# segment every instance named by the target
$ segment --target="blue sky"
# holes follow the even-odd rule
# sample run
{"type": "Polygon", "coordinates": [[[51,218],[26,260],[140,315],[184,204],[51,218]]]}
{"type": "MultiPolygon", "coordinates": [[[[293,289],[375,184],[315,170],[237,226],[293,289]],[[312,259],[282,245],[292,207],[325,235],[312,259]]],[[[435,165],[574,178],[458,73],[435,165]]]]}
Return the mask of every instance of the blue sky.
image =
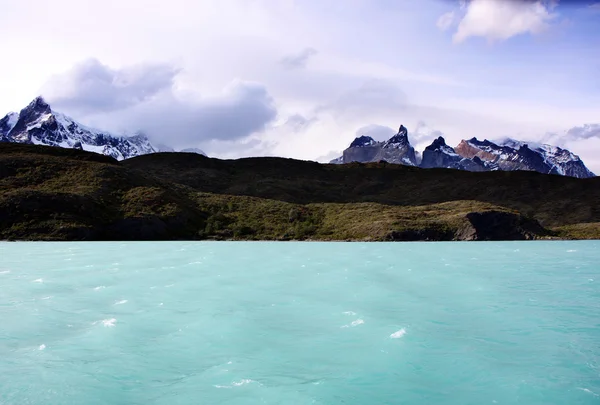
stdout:
{"type": "MultiPolygon", "coordinates": [[[[83,2],[75,0],[6,0],[11,3],[0,17],[0,38],[11,38],[4,46],[5,61],[0,67],[0,112],[20,109],[41,92],[55,108],[89,125],[120,132],[145,131],[158,142],[178,147],[199,147],[211,155],[225,158],[254,155],[273,155],[326,160],[340,153],[359,134],[368,134],[373,128],[407,126],[416,149],[423,149],[440,130],[451,146],[470,136],[491,139],[508,136],[529,140],[550,140],[575,152],[594,170],[600,173],[600,126],[600,84],[600,5],[593,6],[594,1],[436,0],[226,0],[212,1],[170,0],[83,2]],[[570,130],[588,124],[586,131],[570,130]]],[[[377,130],[373,135],[382,137],[387,131],[377,130]]]]}

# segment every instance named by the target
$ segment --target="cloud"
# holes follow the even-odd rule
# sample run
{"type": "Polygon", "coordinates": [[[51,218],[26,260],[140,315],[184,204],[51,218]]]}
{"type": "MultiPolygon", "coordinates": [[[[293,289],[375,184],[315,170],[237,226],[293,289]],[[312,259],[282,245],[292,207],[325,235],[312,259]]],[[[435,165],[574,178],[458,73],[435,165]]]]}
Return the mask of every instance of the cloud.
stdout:
{"type": "Polygon", "coordinates": [[[585,124],[582,126],[574,127],[566,131],[566,135],[569,139],[574,140],[583,139],[600,138],[600,124],[597,123],[593,124],[585,124]]]}
{"type": "Polygon", "coordinates": [[[409,138],[413,146],[420,146],[424,145],[427,146],[435,139],[441,136],[444,136],[443,132],[437,130],[430,127],[423,121],[419,121],[413,131],[409,131],[409,138]]]}
{"type": "Polygon", "coordinates": [[[472,0],[466,5],[466,10],[453,36],[453,43],[460,43],[471,37],[482,37],[491,40],[505,40],[517,35],[528,34],[538,34],[548,29],[558,15],[552,11],[556,5],[556,1],[536,0],[527,1],[521,0],[472,0]]]}
{"type": "Polygon", "coordinates": [[[362,122],[364,122],[365,117],[397,115],[408,106],[407,96],[393,81],[381,79],[369,79],[364,81],[358,86],[348,90],[334,100],[330,103],[317,108],[317,112],[330,112],[340,120],[355,120],[360,117],[362,122]]]}
{"type": "Polygon", "coordinates": [[[289,55],[283,58],[280,62],[285,68],[290,69],[295,69],[302,68],[306,67],[308,60],[319,52],[313,48],[308,47],[310,48],[306,48],[299,53],[294,55],[289,55]]]}
{"type": "Polygon", "coordinates": [[[439,17],[436,24],[439,29],[443,31],[445,31],[451,27],[454,23],[456,18],[456,15],[454,11],[451,11],[444,14],[439,17]]]}
{"type": "Polygon", "coordinates": [[[588,5],[588,7],[591,11],[596,12],[600,12],[600,2],[599,2],[592,4],[588,5]]]}
{"type": "Polygon", "coordinates": [[[102,111],[109,112],[129,107],[147,101],[157,94],[172,87],[175,76],[179,73],[179,69],[163,64],[152,64],[132,66],[121,69],[113,69],[101,63],[96,59],[89,59],[75,65],[65,73],[51,77],[41,90],[44,95],[53,105],[59,108],[63,108],[82,113],[102,111]]]}
{"type": "Polygon", "coordinates": [[[176,147],[197,146],[209,140],[236,140],[264,130],[278,115],[274,100],[262,84],[236,81],[225,88],[220,95],[196,100],[180,98],[173,92],[107,118],[118,122],[125,127],[142,129],[153,139],[158,139],[176,147]]]}
{"type": "Polygon", "coordinates": [[[312,124],[319,120],[316,116],[309,119],[305,118],[302,114],[294,114],[288,117],[284,125],[291,129],[292,131],[297,132],[304,131],[308,129],[312,124]]]}
{"type": "Polygon", "coordinates": [[[371,124],[360,128],[356,132],[356,137],[367,136],[371,137],[377,141],[384,141],[390,138],[398,132],[392,128],[388,126],[381,125],[375,124],[371,124]]]}
{"type": "Polygon", "coordinates": [[[53,77],[44,87],[47,97],[53,108],[73,116],[87,124],[118,133],[143,131],[156,143],[163,143],[175,148],[202,147],[202,143],[212,140],[234,141],[264,130],[276,118],[278,112],[273,98],[263,84],[235,80],[225,87],[220,94],[208,97],[199,97],[196,92],[185,95],[177,91],[175,80],[180,69],[165,65],[143,65],[114,69],[92,59],[76,65],[64,74],[53,77]]]}
{"type": "Polygon", "coordinates": [[[328,163],[335,159],[339,158],[343,155],[343,151],[331,151],[326,154],[318,157],[314,160],[317,162],[324,163],[328,163]]]}

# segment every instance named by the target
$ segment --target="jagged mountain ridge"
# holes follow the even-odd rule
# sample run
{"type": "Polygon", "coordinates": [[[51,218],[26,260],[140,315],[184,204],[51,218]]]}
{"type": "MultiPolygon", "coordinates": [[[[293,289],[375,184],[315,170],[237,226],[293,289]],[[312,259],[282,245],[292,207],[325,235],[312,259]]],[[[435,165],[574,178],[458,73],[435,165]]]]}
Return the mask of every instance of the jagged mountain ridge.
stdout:
{"type": "MultiPolygon", "coordinates": [[[[390,163],[394,163],[412,166],[417,166],[417,160],[415,151],[408,139],[408,131],[402,124],[399,129],[398,133],[385,142],[376,142],[373,138],[366,136],[362,136],[355,139],[349,148],[345,150],[341,159],[341,163],[345,163],[355,161],[363,162],[384,160],[390,163]]],[[[333,161],[340,162],[340,158],[333,161]]]]}
{"type": "MultiPolygon", "coordinates": [[[[550,145],[524,142],[508,138],[494,142],[488,140],[480,141],[475,138],[461,141],[457,147],[453,148],[447,145],[444,138],[440,136],[436,139],[423,151],[421,160],[418,166],[424,168],[448,168],[471,171],[486,171],[501,170],[506,171],[523,170],[581,178],[587,178],[596,176],[585,165],[578,156],[565,149],[550,145]]],[[[344,152],[342,157],[332,160],[331,164],[340,164],[354,162],[375,162],[383,160],[392,163],[397,163],[412,166],[417,166],[416,154],[409,141],[406,128],[401,126],[399,132],[387,141],[379,142],[370,137],[362,136],[356,138],[344,152]]]]}
{"type": "MultiPolygon", "coordinates": [[[[173,149],[165,146],[157,147],[153,146],[147,136],[141,132],[131,136],[118,136],[105,131],[94,129],[81,124],[69,117],[52,109],[48,103],[41,96],[36,98],[18,113],[12,112],[0,120],[0,142],[6,142],[44,145],[78,149],[103,154],[121,160],[133,157],[167,150],[174,151],[173,149]]],[[[195,153],[206,154],[198,149],[193,149],[195,153]]]]}

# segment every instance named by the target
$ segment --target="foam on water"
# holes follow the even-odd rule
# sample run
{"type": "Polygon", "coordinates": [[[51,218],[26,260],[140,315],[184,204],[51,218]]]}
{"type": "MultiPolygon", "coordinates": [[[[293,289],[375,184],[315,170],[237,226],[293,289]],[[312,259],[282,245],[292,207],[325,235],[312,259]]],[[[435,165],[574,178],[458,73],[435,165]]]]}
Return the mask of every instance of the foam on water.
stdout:
{"type": "Polygon", "coordinates": [[[342,326],[342,328],[355,327],[364,324],[364,320],[362,319],[358,319],[352,322],[350,323],[352,324],[342,326]]]}
{"type": "Polygon", "coordinates": [[[592,282],[599,278],[600,242],[547,242],[495,243],[190,243],[0,243],[2,273],[0,293],[0,376],[0,403],[8,405],[150,404],[154,405],[219,404],[427,404],[461,405],[470,404],[562,405],[597,404],[600,391],[600,283],[592,282]]]}
{"type": "Polygon", "coordinates": [[[118,321],[114,318],[109,318],[111,319],[106,319],[99,321],[94,322],[93,324],[95,325],[99,323],[100,323],[105,327],[113,327],[116,325],[116,321],[118,321]]]}
{"type": "Polygon", "coordinates": [[[390,338],[394,339],[398,339],[402,338],[406,333],[406,330],[403,328],[395,332],[390,335],[390,338]]]}

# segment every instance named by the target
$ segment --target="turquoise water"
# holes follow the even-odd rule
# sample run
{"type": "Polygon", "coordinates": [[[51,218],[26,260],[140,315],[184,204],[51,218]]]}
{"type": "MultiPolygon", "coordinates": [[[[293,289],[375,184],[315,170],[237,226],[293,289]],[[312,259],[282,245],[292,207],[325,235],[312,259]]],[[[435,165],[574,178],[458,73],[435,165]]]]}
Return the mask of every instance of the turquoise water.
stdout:
{"type": "Polygon", "coordinates": [[[0,405],[160,404],[554,404],[600,404],[600,241],[588,242],[438,243],[158,243],[0,243],[0,405]]]}

